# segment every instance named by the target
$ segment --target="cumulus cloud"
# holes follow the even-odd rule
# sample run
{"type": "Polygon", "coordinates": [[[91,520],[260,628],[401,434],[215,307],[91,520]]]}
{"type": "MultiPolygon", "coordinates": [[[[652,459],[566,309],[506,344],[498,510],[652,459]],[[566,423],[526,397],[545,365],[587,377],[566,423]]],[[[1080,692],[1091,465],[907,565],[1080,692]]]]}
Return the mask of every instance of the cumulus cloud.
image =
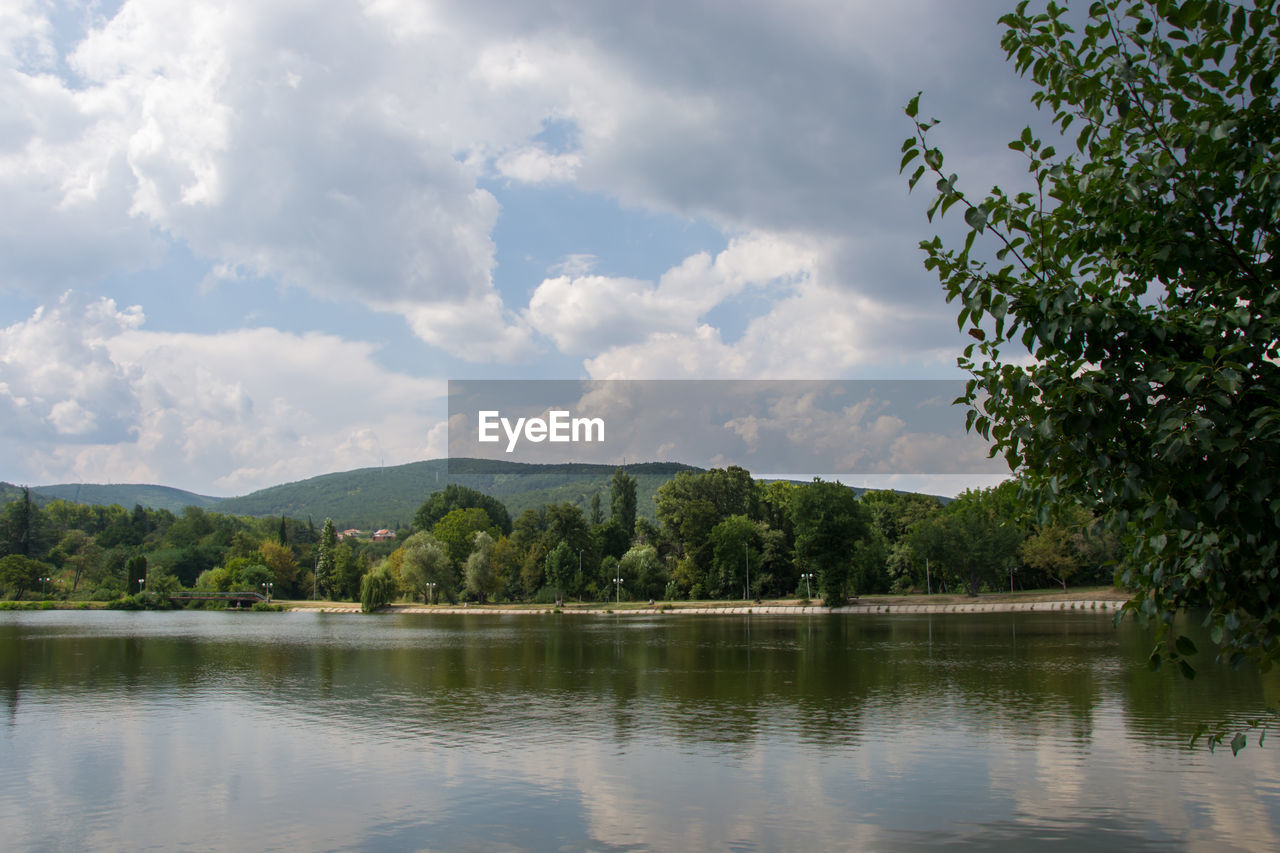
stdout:
{"type": "Polygon", "coordinates": [[[142,480],[235,494],[332,470],[414,461],[444,452],[443,432],[432,429],[443,417],[444,382],[402,376],[377,364],[373,346],[316,333],[295,335],[264,327],[209,335],[146,331],[140,308],[120,309],[110,300],[67,295],[51,308],[40,308],[28,320],[0,331],[0,403],[5,409],[1,439],[10,451],[19,444],[36,449],[21,462],[23,476],[34,482],[69,479],[87,481],[142,480]]]}
{"type": "Polygon", "coordinates": [[[685,328],[725,300],[753,287],[786,290],[812,273],[816,252],[801,240],[789,240],[773,235],[757,234],[734,239],[725,250],[714,256],[704,251],[691,256],[663,274],[656,283],[636,279],[571,273],[544,280],[531,297],[527,315],[532,326],[553,340],[560,352],[584,354],[641,343],[653,337],[685,328]]]}
{"type": "MultiPolygon", "coordinates": [[[[56,16],[39,0],[11,0],[0,15],[0,290],[39,296],[47,307],[3,332],[16,349],[0,381],[6,441],[23,434],[41,443],[30,464],[112,477],[203,471],[227,490],[301,471],[303,457],[279,449],[318,441],[339,462],[405,444],[351,414],[271,385],[305,381],[303,354],[342,378],[357,364],[388,385],[421,393],[416,381],[378,369],[369,344],[259,329],[167,338],[141,328],[142,312],[61,292],[117,283],[177,252],[207,266],[209,273],[149,284],[158,300],[164,288],[275,286],[400,317],[418,338],[461,359],[549,370],[571,354],[592,377],[795,377],[854,375],[899,364],[950,369],[957,343],[952,319],[914,249],[924,223],[896,173],[903,103],[919,87],[948,100],[948,126],[985,129],[948,161],[994,169],[981,152],[1002,118],[1026,101],[1002,67],[994,20],[1004,3],[915,0],[871,6],[828,0],[631,4],[533,3],[522,0],[348,0],[317,7],[299,0],[126,0],[108,14],[96,7],[56,16]],[[564,243],[581,251],[541,280],[495,283],[496,243],[504,192],[523,190],[611,199],[624,214],[657,215],[717,228],[729,246],[654,247],[655,256],[685,257],[660,276],[626,267],[591,235],[564,243]],[[47,366],[23,354],[51,352],[47,366]]],[[[398,403],[346,378],[338,382],[378,411],[396,412],[398,403]]]]}
{"type": "Polygon", "coordinates": [[[775,295],[768,311],[750,320],[739,339],[727,343],[719,327],[697,320],[706,307],[696,303],[692,310],[671,315],[666,325],[636,326],[633,336],[599,342],[598,354],[584,361],[589,376],[600,379],[645,378],[827,378],[893,369],[897,366],[923,367],[945,374],[951,371],[959,338],[953,322],[929,307],[915,308],[868,295],[832,282],[832,254],[818,251],[796,270],[785,289],[775,295]]]}
{"type": "MultiPolygon", "coordinates": [[[[500,207],[490,193],[477,187],[478,170],[465,155],[484,150],[505,122],[474,117],[502,110],[481,95],[454,104],[453,83],[466,80],[474,58],[444,33],[401,46],[389,42],[385,7],[367,13],[356,4],[334,5],[318,16],[309,4],[209,3],[172,4],[155,0],[128,0],[111,19],[88,33],[65,59],[76,79],[64,79],[10,62],[0,83],[21,109],[2,135],[9,154],[0,164],[0,179],[13,227],[3,230],[0,277],[41,289],[155,261],[159,234],[183,243],[224,270],[303,288],[323,297],[357,298],[378,310],[397,312],[444,303],[489,303],[498,298],[491,279],[494,251],[491,234],[500,207]]],[[[511,343],[499,313],[491,333],[511,343]]]]}

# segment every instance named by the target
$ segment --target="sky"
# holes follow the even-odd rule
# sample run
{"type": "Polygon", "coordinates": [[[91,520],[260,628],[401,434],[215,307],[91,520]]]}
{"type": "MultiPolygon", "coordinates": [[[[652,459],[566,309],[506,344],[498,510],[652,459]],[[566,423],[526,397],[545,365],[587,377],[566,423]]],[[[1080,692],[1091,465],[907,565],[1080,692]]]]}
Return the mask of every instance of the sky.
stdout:
{"type": "MultiPolygon", "coordinates": [[[[918,91],[961,185],[978,192],[1016,182],[1023,166],[1005,144],[1035,117],[1028,86],[1004,60],[997,21],[1009,4],[984,0],[594,2],[590,0],[336,0],[322,4],[273,0],[0,1],[0,480],[23,484],[155,482],[211,495],[234,495],[327,472],[445,456],[448,379],[905,379],[962,377],[954,362],[966,342],[917,245],[943,227],[925,220],[928,193],[909,194],[897,161],[911,127],[902,107],[918,91]]],[[[990,480],[926,484],[942,494],[990,480]]]]}

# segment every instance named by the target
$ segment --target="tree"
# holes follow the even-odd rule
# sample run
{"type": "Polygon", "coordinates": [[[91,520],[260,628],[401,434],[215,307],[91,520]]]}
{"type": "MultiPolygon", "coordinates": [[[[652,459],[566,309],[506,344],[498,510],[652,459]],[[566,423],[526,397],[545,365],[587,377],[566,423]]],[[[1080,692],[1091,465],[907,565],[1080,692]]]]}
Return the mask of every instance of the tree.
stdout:
{"type": "Polygon", "coordinates": [[[555,589],[558,600],[563,600],[566,591],[570,586],[577,570],[578,556],[567,542],[561,541],[547,556],[545,563],[545,575],[547,582],[555,589]]]}
{"type": "Polygon", "coordinates": [[[664,598],[667,581],[665,568],[655,549],[651,546],[638,546],[627,551],[616,565],[617,574],[610,576],[610,583],[614,577],[623,578],[622,588],[624,592],[630,592],[637,599],[653,599],[664,598]]]}
{"type": "Polygon", "coordinates": [[[848,596],[853,555],[856,544],[868,534],[870,527],[869,515],[852,490],[837,482],[825,482],[816,478],[813,482],[795,491],[790,500],[796,539],[796,556],[802,567],[817,574],[817,584],[828,607],[843,606],[848,596]]]}
{"type": "Polygon", "coordinates": [[[146,556],[138,555],[129,559],[125,565],[126,573],[125,595],[133,595],[142,591],[147,577],[148,562],[146,556]]]}
{"type": "Polygon", "coordinates": [[[492,556],[495,544],[494,540],[487,532],[481,531],[475,534],[472,552],[468,555],[464,568],[464,588],[481,603],[485,603],[489,597],[496,594],[500,588],[500,578],[495,571],[492,556]]]}
{"type": "Polygon", "coordinates": [[[477,508],[483,510],[491,520],[489,526],[497,526],[502,534],[511,534],[512,524],[507,508],[498,499],[473,489],[457,484],[447,484],[444,489],[429,496],[416,513],[412,524],[418,530],[431,530],[441,520],[451,512],[461,509],[477,508]]]}
{"type": "Polygon", "coordinates": [[[610,515],[612,520],[619,524],[629,537],[634,533],[637,510],[637,481],[622,469],[618,467],[613,474],[610,484],[610,515]]]}
{"type": "Polygon", "coordinates": [[[334,597],[353,600],[358,598],[361,578],[366,565],[347,541],[341,541],[332,549],[332,572],[329,578],[329,588],[334,597]]]}
{"type": "Polygon", "coordinates": [[[52,568],[46,564],[24,555],[11,554],[0,558],[0,584],[11,593],[12,598],[19,599],[36,583],[38,578],[46,575],[52,568]]]}
{"type": "Polygon", "coordinates": [[[747,588],[748,574],[753,566],[756,571],[752,590],[759,589],[761,556],[760,545],[760,532],[755,523],[744,515],[732,515],[713,527],[709,535],[713,551],[710,593],[715,597],[749,597],[747,588]]]}
{"type": "Polygon", "coordinates": [[[285,545],[265,540],[258,548],[262,563],[271,570],[272,577],[267,580],[274,585],[273,589],[275,594],[285,596],[292,590],[297,577],[297,564],[291,549],[285,545]]]}
{"type": "Polygon", "coordinates": [[[1251,657],[1265,668],[1280,654],[1280,469],[1280,365],[1277,360],[1280,331],[1280,171],[1276,49],[1280,39],[1275,0],[1244,4],[1215,0],[1107,0],[1091,4],[1083,31],[1072,30],[1065,7],[1050,2],[1043,13],[1031,14],[1025,1],[1001,19],[1005,54],[1035,83],[1034,105],[1046,110],[1073,152],[1062,156],[1027,127],[1009,147],[1027,158],[1028,184],[1013,195],[997,187],[982,200],[963,194],[927,135],[935,121],[919,119],[919,95],[906,106],[917,132],[904,143],[903,170],[920,159],[909,185],[931,174],[938,188],[928,214],[959,206],[969,230],[961,248],[947,248],[938,237],[921,244],[949,299],[960,303],[959,322],[974,339],[959,362],[972,376],[963,399],[971,408],[969,421],[1044,500],[1077,499],[1100,509],[1124,545],[1117,579],[1136,591],[1125,608],[1159,625],[1152,665],[1195,652],[1193,644],[1169,631],[1175,612],[1205,608],[1211,637],[1233,664],[1251,657]]]}
{"type": "Polygon", "coordinates": [[[422,599],[424,603],[430,603],[441,595],[452,597],[454,589],[453,574],[449,557],[442,544],[428,533],[422,532],[413,535],[407,539],[402,547],[401,577],[411,596],[422,599]]]}
{"type": "Polygon", "coordinates": [[[431,535],[442,544],[454,564],[461,567],[470,553],[476,532],[485,531],[495,538],[501,534],[488,515],[482,508],[453,509],[431,528],[431,535]]]}
{"type": "Polygon", "coordinates": [[[1075,547],[1072,531],[1063,523],[1053,523],[1043,527],[1024,541],[1019,548],[1018,555],[1029,567],[1042,572],[1050,579],[1059,583],[1066,593],[1067,583],[1081,567],[1081,557],[1075,547]]]}
{"type": "Polygon", "coordinates": [[[23,486],[22,497],[8,504],[0,520],[0,549],[5,553],[33,557],[42,554],[45,546],[43,531],[43,518],[39,507],[32,501],[29,488],[23,486]]]}
{"type": "Polygon", "coordinates": [[[394,577],[387,563],[384,559],[361,578],[360,593],[361,610],[365,613],[373,612],[386,606],[394,600],[396,593],[396,586],[394,577]]]}
{"type": "Polygon", "coordinates": [[[1023,532],[1012,519],[1000,512],[999,489],[964,492],[942,510],[917,524],[908,538],[912,551],[934,563],[935,571],[949,571],[967,587],[969,595],[976,596],[984,585],[994,589],[1002,589],[1023,538],[1023,532]]]}
{"type": "Polygon", "coordinates": [[[337,540],[335,527],[331,518],[326,518],[322,528],[320,538],[315,551],[315,577],[314,581],[318,594],[328,595],[333,580],[334,570],[334,550],[337,540]]]}

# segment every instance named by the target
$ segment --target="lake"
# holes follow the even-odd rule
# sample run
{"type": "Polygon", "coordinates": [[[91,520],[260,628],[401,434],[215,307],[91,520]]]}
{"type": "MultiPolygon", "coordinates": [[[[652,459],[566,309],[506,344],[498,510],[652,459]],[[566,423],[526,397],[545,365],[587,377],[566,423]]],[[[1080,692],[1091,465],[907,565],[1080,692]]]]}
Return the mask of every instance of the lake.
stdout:
{"type": "Polygon", "coordinates": [[[1203,665],[1196,681],[1146,670],[1147,639],[1135,625],[1088,612],[882,616],[355,615],[287,613],[45,611],[0,613],[0,681],[4,715],[0,751],[0,837],[6,850],[80,849],[465,850],[905,850],[949,846],[982,849],[1280,849],[1280,733],[1260,750],[1255,736],[1240,754],[1185,745],[1199,721],[1242,720],[1280,702],[1280,679],[1203,665]]]}

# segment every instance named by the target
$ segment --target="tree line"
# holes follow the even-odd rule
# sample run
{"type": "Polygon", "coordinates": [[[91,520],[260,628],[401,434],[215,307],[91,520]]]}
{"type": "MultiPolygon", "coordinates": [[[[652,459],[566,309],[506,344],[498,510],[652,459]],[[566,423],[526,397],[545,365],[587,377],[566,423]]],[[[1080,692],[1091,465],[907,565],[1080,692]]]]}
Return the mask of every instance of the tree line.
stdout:
{"type": "Polygon", "coordinates": [[[607,503],[597,493],[586,507],[558,501],[511,516],[501,500],[455,483],[427,497],[409,526],[385,543],[339,538],[332,521],[239,517],[188,507],[179,516],[166,510],[80,505],[57,499],[40,508],[25,493],[0,514],[0,585],[13,599],[34,596],[106,600],[142,595],[162,597],[181,589],[266,592],[280,598],[359,600],[370,610],[399,599],[427,602],[527,602],[639,600],[732,600],[797,597],[840,603],[860,594],[943,591],[968,593],[1110,582],[1117,544],[1086,511],[1074,507],[1055,518],[1032,520],[1019,499],[1017,482],[966,492],[950,502],[919,494],[855,490],[836,482],[757,481],[743,468],[680,472],[656,491],[656,523],[638,514],[635,479],[620,468],[611,479],[607,503]]]}

